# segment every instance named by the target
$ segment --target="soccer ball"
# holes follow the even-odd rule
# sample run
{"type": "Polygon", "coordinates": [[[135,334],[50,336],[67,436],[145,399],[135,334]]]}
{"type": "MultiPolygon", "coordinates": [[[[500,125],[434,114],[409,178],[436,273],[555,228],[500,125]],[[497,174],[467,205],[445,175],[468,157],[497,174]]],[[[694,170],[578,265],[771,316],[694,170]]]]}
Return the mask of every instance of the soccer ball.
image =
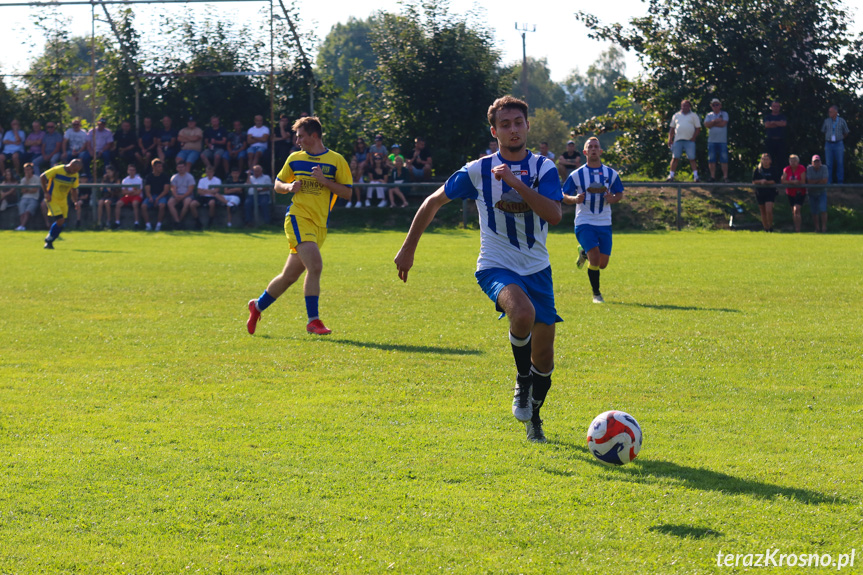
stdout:
{"type": "Polygon", "coordinates": [[[642,434],[640,426],[632,416],[622,411],[607,411],[597,416],[590,425],[587,434],[587,442],[588,450],[602,463],[606,465],[622,465],[636,459],[642,444],[642,434]]]}

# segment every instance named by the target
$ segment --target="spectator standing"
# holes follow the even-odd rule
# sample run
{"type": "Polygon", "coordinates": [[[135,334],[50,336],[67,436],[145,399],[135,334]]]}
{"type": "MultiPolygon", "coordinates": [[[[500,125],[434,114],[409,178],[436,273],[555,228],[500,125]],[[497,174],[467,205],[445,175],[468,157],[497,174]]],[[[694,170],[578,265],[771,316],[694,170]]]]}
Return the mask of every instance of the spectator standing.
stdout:
{"type": "Polygon", "coordinates": [[[844,182],[844,139],[849,133],[849,129],[845,120],[838,115],[838,107],[834,105],[829,108],[828,117],[824,120],[821,130],[825,137],[825,158],[828,175],[828,183],[834,183],[833,175],[835,169],[835,182],[840,184],[844,182]]]}
{"type": "MultiPolygon", "coordinates": [[[[397,184],[401,185],[407,183],[410,177],[410,172],[406,169],[403,156],[399,155],[395,157],[394,164],[389,176],[389,182],[393,184],[397,184]]],[[[401,207],[408,207],[408,202],[399,187],[389,187],[389,199],[391,207],[396,207],[395,196],[399,198],[401,207]]]]}
{"type": "Polygon", "coordinates": [[[62,146],[62,154],[61,161],[68,163],[75,159],[81,160],[83,173],[89,173],[91,156],[89,152],[90,148],[90,139],[87,133],[81,129],[81,121],[78,119],[73,119],[70,128],[65,131],[62,146]]]}
{"type": "Polygon", "coordinates": [[[195,198],[190,205],[192,215],[195,220],[195,226],[198,231],[203,228],[198,212],[198,207],[206,205],[209,210],[209,216],[207,226],[208,229],[212,227],[215,217],[215,208],[217,201],[217,190],[212,186],[221,186],[221,180],[215,174],[215,168],[212,164],[206,167],[205,176],[198,181],[197,188],[197,193],[195,198]]]}
{"type": "Polygon", "coordinates": [[[227,149],[228,141],[228,131],[220,125],[220,118],[215,115],[210,118],[210,126],[203,132],[205,149],[201,155],[205,168],[209,168],[212,164],[216,169],[223,163],[226,174],[228,170],[228,153],[227,149]]]}
{"type": "Polygon", "coordinates": [[[263,124],[263,115],[256,115],[254,118],[254,125],[247,130],[248,156],[249,165],[253,165],[261,163],[264,161],[269,144],[270,136],[270,131],[268,127],[263,124]]]}
{"type": "Polygon", "coordinates": [[[540,142],[539,149],[539,154],[546,157],[554,162],[556,155],[549,150],[549,146],[548,142],[544,141],[540,142]]]}
{"type": "Polygon", "coordinates": [[[138,139],[135,133],[132,129],[130,121],[123,121],[119,130],[113,136],[116,147],[117,157],[127,165],[136,163],[137,158],[136,153],[138,146],[138,139]]]}
{"type": "MultiPolygon", "coordinates": [[[[827,197],[825,188],[811,187],[807,189],[808,193],[810,209],[812,213],[815,231],[818,233],[825,233],[827,220],[827,197]]],[[[829,180],[829,170],[822,162],[820,156],[813,155],[811,161],[811,165],[806,168],[806,180],[808,184],[813,185],[827,184],[829,180]]]]}
{"type": "Polygon", "coordinates": [[[25,148],[25,152],[22,156],[23,163],[31,162],[36,158],[41,155],[42,140],[45,134],[41,126],[41,122],[35,121],[31,123],[33,131],[29,134],[28,134],[24,144],[25,148]]]}
{"type": "Polygon", "coordinates": [[[566,142],[566,150],[562,153],[561,157],[558,161],[558,168],[559,176],[562,181],[565,181],[574,170],[580,167],[581,163],[581,155],[576,148],[576,143],[573,139],[566,142]]]}
{"type": "MultiPolygon", "coordinates": [[[[17,176],[20,172],[23,158],[25,153],[25,149],[26,133],[20,128],[20,124],[17,119],[13,119],[10,124],[10,130],[6,131],[3,137],[3,157],[11,159],[16,176],[15,181],[17,183],[17,176]]],[[[5,167],[5,159],[0,166],[5,167]]]]}
{"type": "Polygon", "coordinates": [[[770,113],[764,116],[764,123],[766,137],[765,144],[765,150],[770,156],[774,182],[778,182],[781,178],[782,168],[779,159],[788,157],[787,134],[787,119],[785,115],[781,113],[781,104],[777,101],[772,101],[770,113]]]}
{"type": "Polygon", "coordinates": [[[243,172],[247,155],[247,150],[248,146],[246,133],[243,129],[242,124],[238,119],[233,122],[233,131],[228,133],[228,152],[227,163],[230,165],[236,165],[241,172],[243,172]]]}
{"type": "Polygon", "coordinates": [[[430,180],[432,169],[432,156],[426,145],[425,139],[418,137],[415,140],[415,145],[414,149],[410,155],[409,166],[412,173],[413,180],[419,182],[430,180]]]}
{"type": "Polygon", "coordinates": [[[290,127],[290,120],[286,115],[282,114],[278,122],[274,128],[273,135],[273,141],[276,165],[273,170],[280,170],[287,158],[292,153],[293,141],[293,133],[290,127]]]}
{"type": "Polygon", "coordinates": [[[162,162],[165,163],[176,158],[178,152],[177,145],[178,133],[172,128],[172,118],[166,115],[161,119],[162,128],[158,135],[157,155],[162,162]]]}
{"type": "Polygon", "coordinates": [[[133,162],[127,166],[127,175],[122,181],[121,196],[115,206],[115,218],[114,229],[120,228],[120,218],[122,207],[131,205],[134,213],[134,230],[140,230],[140,206],[143,200],[142,193],[143,182],[141,178],[137,173],[136,164],[133,162]]]}
{"type": "Polygon", "coordinates": [[[61,159],[63,143],[63,136],[56,128],[56,123],[49,120],[46,124],[46,130],[43,136],[39,155],[32,161],[35,175],[41,173],[41,167],[46,162],[50,167],[57,164],[61,159]]]}
{"type": "Polygon", "coordinates": [[[711,112],[706,115],[704,124],[708,129],[708,164],[711,180],[716,181],[716,163],[720,164],[723,176],[723,182],[729,182],[728,171],[729,160],[727,135],[728,131],[729,115],[722,108],[720,99],[714,98],[711,102],[711,112]]]}
{"type": "MultiPolygon", "coordinates": [[[[100,118],[97,123],[97,126],[88,132],[88,137],[93,150],[92,154],[93,158],[102,160],[104,166],[111,164],[113,159],[113,152],[115,145],[114,134],[108,129],[104,118],[100,118]]],[[[89,171],[85,168],[82,175],[90,176],[89,171]]]]}
{"type": "Polygon", "coordinates": [[[755,169],[752,176],[753,184],[764,186],[756,188],[756,197],[759,207],[763,227],[766,232],[773,232],[773,209],[777,192],[775,185],[774,174],[772,166],[772,159],[769,153],[763,153],[759,164],[755,169]]]}
{"type": "MultiPolygon", "coordinates": [[[[112,209],[116,206],[121,195],[121,189],[114,187],[103,187],[97,205],[97,218],[96,227],[102,229],[106,229],[110,227],[110,218],[112,209]]],[[[102,184],[117,184],[118,180],[115,168],[111,165],[105,167],[105,172],[102,179],[102,184]]]]}
{"type": "MultiPolygon", "coordinates": [[[[386,183],[389,173],[389,169],[384,160],[384,155],[375,152],[372,156],[371,164],[367,166],[366,171],[370,184],[382,184],[386,183]]],[[[371,204],[371,199],[375,193],[380,200],[377,206],[379,208],[388,206],[385,197],[385,187],[376,187],[368,186],[365,204],[368,208],[371,204]]]]}
{"type": "Polygon", "coordinates": [[[135,153],[135,157],[141,168],[141,173],[145,173],[149,168],[152,169],[152,161],[157,155],[157,149],[159,141],[157,132],[152,125],[152,119],[149,117],[143,117],[143,127],[138,136],[137,147],[135,153]]]}
{"type": "Polygon", "coordinates": [[[168,201],[168,209],[171,214],[174,221],[174,225],[176,229],[182,229],[182,221],[188,211],[193,200],[196,186],[196,180],[187,170],[187,164],[178,158],[177,163],[177,173],[171,177],[171,197],[168,201]],[[177,204],[181,207],[180,213],[177,212],[177,204]]]}
{"type": "Polygon", "coordinates": [[[146,231],[151,231],[152,227],[149,218],[149,208],[158,206],[158,210],[157,221],[155,231],[161,231],[165,213],[169,198],[171,197],[171,182],[169,177],[165,172],[163,163],[159,158],[154,158],[151,163],[151,172],[144,178],[144,199],[142,203],[142,214],[145,224],[146,231]]]}
{"type": "Polygon", "coordinates": [[[701,130],[701,123],[699,117],[691,109],[691,101],[683,100],[679,111],[674,114],[671,120],[668,138],[668,144],[672,151],[672,157],[669,174],[667,181],[674,181],[677,168],[680,161],[685,153],[692,169],[694,182],[699,182],[696,155],[696,140],[701,130]]]}
{"type": "MultiPolygon", "coordinates": [[[[802,224],[802,206],[806,199],[806,188],[786,188],[786,194],[792,209],[793,221],[796,233],[800,233],[802,224]]],[[[806,184],[806,168],[800,164],[799,158],[796,154],[789,157],[789,165],[784,168],[781,180],[782,184],[795,183],[806,184]]]]}
{"type": "Polygon", "coordinates": [[[195,118],[189,117],[187,123],[187,127],[180,130],[177,139],[181,148],[177,155],[178,162],[182,160],[186,164],[189,171],[193,169],[201,154],[203,143],[203,131],[197,126],[195,118]]]}
{"type": "Polygon", "coordinates": [[[260,219],[265,225],[270,223],[271,219],[271,191],[273,182],[269,175],[264,174],[261,164],[255,164],[252,169],[252,173],[248,179],[248,183],[262,186],[259,188],[249,188],[246,200],[245,209],[245,215],[246,225],[251,227],[255,222],[254,211],[255,201],[257,202],[258,212],[260,219]]]}
{"type": "Polygon", "coordinates": [[[21,194],[18,204],[19,218],[19,225],[15,231],[25,231],[28,222],[31,217],[34,217],[39,206],[40,182],[39,176],[35,175],[33,163],[25,163],[23,167],[24,169],[24,177],[20,180],[20,184],[28,187],[20,190],[21,194]]]}

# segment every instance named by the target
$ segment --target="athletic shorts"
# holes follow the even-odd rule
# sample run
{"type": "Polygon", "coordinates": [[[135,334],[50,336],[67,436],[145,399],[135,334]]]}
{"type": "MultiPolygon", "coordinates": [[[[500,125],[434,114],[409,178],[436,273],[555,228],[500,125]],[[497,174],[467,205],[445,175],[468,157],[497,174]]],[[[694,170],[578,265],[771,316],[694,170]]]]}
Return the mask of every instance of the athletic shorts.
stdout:
{"type": "Polygon", "coordinates": [[[52,196],[52,201],[47,202],[48,208],[48,215],[54,217],[60,217],[67,218],[69,209],[67,198],[68,196],[63,198],[62,201],[58,201],[57,196],[52,196]]]}
{"type": "Polygon", "coordinates": [[[130,205],[135,202],[142,203],[142,196],[138,195],[133,196],[125,195],[117,200],[125,206],[130,205]]]}
{"type": "Polygon", "coordinates": [[[810,209],[813,215],[827,212],[827,197],[826,193],[823,192],[819,193],[808,193],[810,209]]]}
{"type": "Polygon", "coordinates": [[[522,276],[510,270],[499,268],[493,268],[476,271],[475,277],[483,292],[496,304],[496,311],[503,313],[504,311],[498,304],[498,298],[501,290],[508,285],[518,285],[529,298],[535,309],[535,322],[551,325],[564,321],[557,315],[555,307],[551,268],[550,266],[539,272],[526,276],[522,276]]]}
{"type": "Polygon", "coordinates": [[[759,205],[763,205],[767,203],[774,203],[777,195],[777,190],[770,188],[756,188],[756,198],[759,205]]]}
{"type": "Polygon", "coordinates": [[[299,243],[306,242],[313,242],[317,244],[319,248],[323,245],[327,234],[327,227],[319,226],[312,221],[306,218],[294,216],[289,214],[285,219],[284,229],[289,241],[290,249],[290,253],[297,253],[296,247],[299,243]]]}
{"type": "Polygon", "coordinates": [[[166,205],[168,202],[169,196],[163,196],[157,199],[145,198],[142,203],[146,207],[154,206],[158,204],[159,205],[166,205]]]}
{"type": "Polygon", "coordinates": [[[612,249],[612,231],[611,226],[596,226],[589,224],[581,224],[575,227],[575,234],[578,241],[581,246],[586,252],[598,246],[601,254],[610,256],[612,249]]]}
{"type": "Polygon", "coordinates": [[[802,193],[802,194],[798,192],[796,195],[787,195],[789,203],[792,207],[796,205],[802,206],[806,200],[806,193],[802,193]]]}
{"type": "Polygon", "coordinates": [[[682,158],[682,154],[685,153],[688,159],[692,160],[696,160],[696,145],[694,141],[688,140],[677,140],[673,142],[672,149],[672,157],[678,159],[682,158]]]}
{"type": "Polygon", "coordinates": [[[239,206],[241,202],[241,198],[236,195],[225,195],[224,198],[227,203],[226,205],[229,207],[239,206]]]}

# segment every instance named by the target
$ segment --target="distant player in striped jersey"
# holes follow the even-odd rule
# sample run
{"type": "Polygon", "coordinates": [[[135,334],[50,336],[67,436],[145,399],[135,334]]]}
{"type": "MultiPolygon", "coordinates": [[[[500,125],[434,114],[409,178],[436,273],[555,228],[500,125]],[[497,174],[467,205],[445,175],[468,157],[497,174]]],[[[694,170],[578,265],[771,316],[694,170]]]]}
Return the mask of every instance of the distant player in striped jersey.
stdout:
{"type": "Polygon", "coordinates": [[[584,154],[588,162],[570,174],[563,185],[563,203],[576,205],[575,232],[579,244],[579,257],[576,265],[581,270],[586,259],[589,263],[588,275],[593,294],[593,303],[605,303],[600,291],[600,270],[607,267],[612,250],[611,204],[619,202],[623,196],[623,185],[616,171],[601,163],[602,148],[598,139],[593,137],[585,141],[584,154]]]}
{"type": "Polygon", "coordinates": [[[320,293],[320,279],[323,266],[320,249],[326,237],[328,217],[338,197],[350,199],[352,191],[352,178],[349,166],[343,156],[323,146],[321,123],[317,117],[304,117],[292,124],[300,150],[290,155],[278,175],[275,187],[276,193],[294,193],[293,200],[287,211],[285,222],[285,231],[290,247],[290,254],[282,272],[271,280],[267,288],[258,299],[249,301],[248,307],[250,315],[247,324],[247,331],[253,335],[262,312],[289,288],[305,271],[306,275],[303,286],[308,317],[307,333],[325,335],[331,333],[318,316],[318,301],[320,293]]]}
{"type": "Polygon", "coordinates": [[[556,322],[562,321],[555,310],[551,269],[546,244],[548,226],[557,224],[561,218],[561,189],[557,171],[553,162],[526,149],[526,140],[529,129],[527,104],[509,95],[496,100],[487,111],[492,133],[499,143],[499,151],[469,163],[450,177],[444,185],[426,199],[416,214],[408,234],[395,259],[400,279],[406,282],[420,237],[441,207],[453,199],[472,199],[476,201],[480,221],[481,241],[476,277],[481,288],[509,319],[509,335],[517,371],[512,412],[517,419],[525,423],[528,440],[546,442],[539,413],[551,384],[551,374],[554,368],[553,347],[556,322]]]}
{"type": "Polygon", "coordinates": [[[44,198],[48,208],[48,215],[54,220],[44,241],[44,249],[54,249],[53,243],[59,236],[62,231],[69,208],[67,200],[67,196],[71,193],[73,204],[77,201],[79,178],[78,174],[84,166],[80,159],[74,159],[66,165],[60,165],[53,167],[41,174],[40,178],[44,194],[44,198]]]}

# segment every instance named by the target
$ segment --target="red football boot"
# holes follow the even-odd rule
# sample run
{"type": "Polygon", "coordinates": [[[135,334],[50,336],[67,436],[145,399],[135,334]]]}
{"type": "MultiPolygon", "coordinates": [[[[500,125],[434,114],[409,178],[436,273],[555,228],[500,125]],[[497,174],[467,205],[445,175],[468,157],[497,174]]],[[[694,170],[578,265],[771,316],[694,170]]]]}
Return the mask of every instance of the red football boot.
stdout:
{"type": "Polygon", "coordinates": [[[311,334],[323,335],[327,335],[333,332],[324,325],[320,319],[314,319],[307,324],[307,332],[311,334]]]}
{"type": "Polygon", "coordinates": [[[261,317],[261,312],[257,310],[256,303],[255,299],[249,301],[248,307],[249,311],[249,317],[247,321],[247,327],[249,334],[255,334],[256,326],[261,317]]]}

